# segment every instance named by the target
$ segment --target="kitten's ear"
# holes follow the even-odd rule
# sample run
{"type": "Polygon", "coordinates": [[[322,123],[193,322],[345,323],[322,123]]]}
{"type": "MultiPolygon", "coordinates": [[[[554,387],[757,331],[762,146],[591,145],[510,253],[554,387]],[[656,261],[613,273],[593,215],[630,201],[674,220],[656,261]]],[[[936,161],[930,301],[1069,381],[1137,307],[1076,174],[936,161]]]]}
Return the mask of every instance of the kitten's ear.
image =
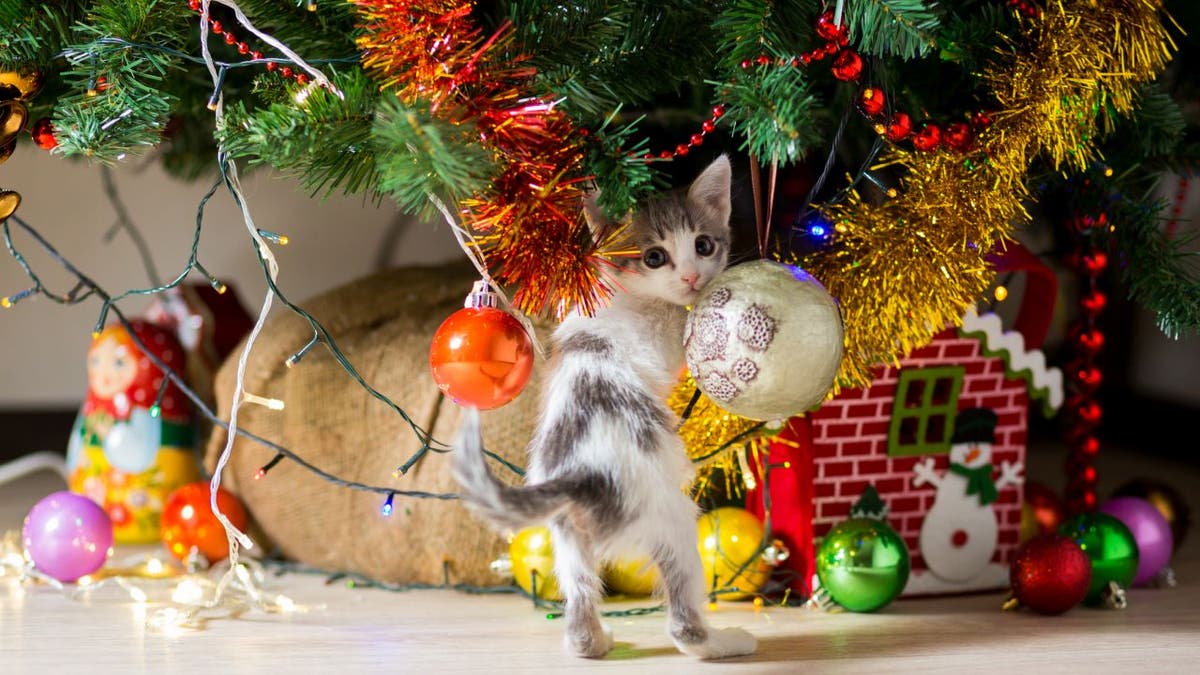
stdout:
{"type": "Polygon", "coordinates": [[[708,166],[693,182],[688,191],[688,199],[712,214],[714,221],[722,227],[728,227],[731,210],[731,167],[727,155],[721,155],[708,166]]]}
{"type": "Polygon", "coordinates": [[[594,240],[600,240],[613,224],[610,221],[604,214],[598,202],[600,194],[600,190],[589,190],[584,194],[582,206],[584,215],[594,240]]]}

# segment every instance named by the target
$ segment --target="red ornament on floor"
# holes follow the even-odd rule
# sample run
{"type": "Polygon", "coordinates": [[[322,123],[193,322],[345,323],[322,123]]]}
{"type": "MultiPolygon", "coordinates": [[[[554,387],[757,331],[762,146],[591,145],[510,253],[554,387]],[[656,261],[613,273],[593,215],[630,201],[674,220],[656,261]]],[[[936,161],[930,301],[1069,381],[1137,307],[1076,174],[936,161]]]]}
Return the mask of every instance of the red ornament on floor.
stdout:
{"type": "Polygon", "coordinates": [[[1091,561],[1079,546],[1070,538],[1057,534],[1044,534],[1031,539],[1019,549],[1010,569],[1010,581],[1014,597],[1023,605],[1040,613],[1050,615],[1062,614],[1082,602],[1087,593],[1092,573],[1091,561]]]}
{"type": "MultiPolygon", "coordinates": [[[[210,502],[210,485],[206,480],[183,485],[168,496],[161,518],[161,539],[173,556],[184,561],[194,547],[212,564],[228,557],[228,540],[223,526],[211,509],[210,502]]],[[[246,529],[247,517],[245,509],[237,498],[220,488],[217,495],[218,507],[234,526],[241,530],[246,529]]]]}
{"type": "Polygon", "coordinates": [[[467,306],[448,317],[435,333],[430,350],[430,361],[433,377],[439,388],[456,403],[485,410],[500,407],[515,398],[523,389],[531,372],[534,358],[532,342],[525,329],[514,316],[489,304],[495,300],[490,293],[480,292],[476,291],[467,299],[467,306]]]}

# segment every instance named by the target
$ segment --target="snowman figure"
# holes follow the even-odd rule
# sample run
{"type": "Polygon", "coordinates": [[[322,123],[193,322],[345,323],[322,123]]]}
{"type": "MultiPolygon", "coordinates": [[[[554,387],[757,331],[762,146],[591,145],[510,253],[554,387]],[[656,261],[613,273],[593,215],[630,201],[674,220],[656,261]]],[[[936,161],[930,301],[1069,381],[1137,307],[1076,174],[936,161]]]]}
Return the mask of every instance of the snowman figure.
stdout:
{"type": "Polygon", "coordinates": [[[991,409],[972,408],[961,411],[956,419],[949,457],[950,467],[945,473],[937,475],[932,456],[914,467],[914,486],[933,485],[937,490],[934,503],[926,515],[919,536],[920,552],[930,572],[944,581],[958,583],[969,581],[979,574],[990,562],[997,547],[998,526],[992,503],[996,501],[1000,488],[1021,483],[1022,463],[1002,462],[998,479],[993,482],[991,456],[997,416],[991,409]]]}

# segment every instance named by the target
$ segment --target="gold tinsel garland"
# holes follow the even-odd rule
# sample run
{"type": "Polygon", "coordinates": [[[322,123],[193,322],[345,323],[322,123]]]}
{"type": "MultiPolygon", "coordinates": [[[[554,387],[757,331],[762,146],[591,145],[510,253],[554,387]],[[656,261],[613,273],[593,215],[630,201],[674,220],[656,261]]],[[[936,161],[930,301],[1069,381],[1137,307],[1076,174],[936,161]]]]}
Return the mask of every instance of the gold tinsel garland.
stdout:
{"type": "Polygon", "coordinates": [[[715,471],[725,476],[727,490],[733,493],[735,486],[729,482],[732,477],[740,474],[744,468],[742,464],[755,458],[757,447],[752,442],[770,432],[762,422],[748,419],[726,411],[718,406],[702,392],[692,405],[697,388],[693,379],[689,375],[675,387],[667,402],[675,414],[681,417],[688,412],[678,431],[685,444],[689,457],[697,466],[697,479],[695,483],[698,493],[702,493],[715,471]]]}
{"type": "Polygon", "coordinates": [[[1029,220],[1022,203],[1029,197],[1024,181],[1029,162],[1042,153],[1058,168],[1082,169],[1098,159],[1096,137],[1112,129],[1113,117],[1131,112],[1139,85],[1158,76],[1175,47],[1161,19],[1161,3],[1144,0],[1071,0],[1052,2],[1038,18],[1024,20],[1025,40],[1009,42],[997,63],[983,74],[997,102],[992,124],[980,134],[974,150],[966,155],[944,150],[928,154],[891,147],[873,170],[894,166],[903,170],[898,196],[881,204],[868,203],[854,190],[846,200],[824,207],[837,232],[834,248],[810,255],[803,263],[839,301],[846,324],[846,349],[839,376],[839,386],[858,387],[869,385],[875,366],[896,363],[902,355],[924,344],[947,325],[959,325],[965,310],[980,298],[995,276],[986,256],[1011,237],[1012,228],[1029,220]]]}

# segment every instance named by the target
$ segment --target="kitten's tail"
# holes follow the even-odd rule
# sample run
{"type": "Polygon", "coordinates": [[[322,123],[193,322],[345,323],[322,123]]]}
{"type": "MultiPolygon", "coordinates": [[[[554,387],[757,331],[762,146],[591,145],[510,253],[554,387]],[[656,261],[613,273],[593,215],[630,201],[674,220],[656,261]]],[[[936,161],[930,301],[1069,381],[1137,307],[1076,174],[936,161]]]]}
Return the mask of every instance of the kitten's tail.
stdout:
{"type": "Polygon", "coordinates": [[[510,486],[503,483],[491,472],[486,463],[481,435],[479,414],[476,408],[464,408],[454,446],[452,466],[453,476],[462,488],[461,497],[478,514],[498,528],[519,529],[546,521],[571,500],[570,487],[565,480],[552,480],[529,486],[510,486]]]}

